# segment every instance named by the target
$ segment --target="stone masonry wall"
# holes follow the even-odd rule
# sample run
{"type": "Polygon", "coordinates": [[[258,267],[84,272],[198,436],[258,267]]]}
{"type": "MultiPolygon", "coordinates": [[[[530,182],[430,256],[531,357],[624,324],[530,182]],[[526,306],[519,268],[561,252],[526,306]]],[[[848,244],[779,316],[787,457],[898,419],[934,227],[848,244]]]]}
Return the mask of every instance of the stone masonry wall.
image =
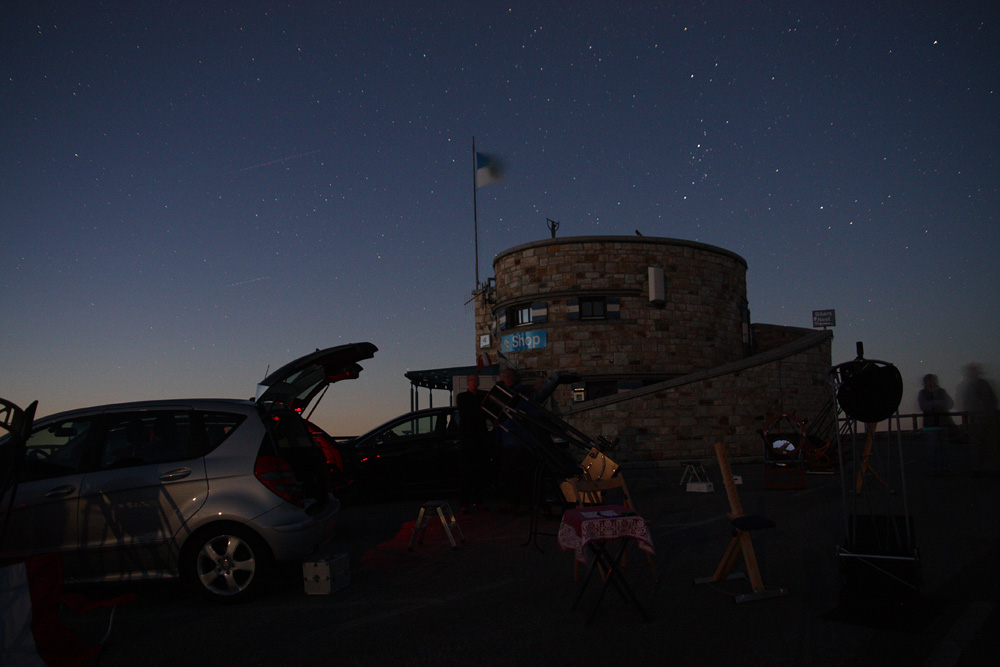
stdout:
{"type": "Polygon", "coordinates": [[[799,338],[805,333],[813,331],[809,329],[759,323],[753,325],[754,339],[754,347],[756,352],[763,352],[781,347],[799,338]]]}
{"type": "Polygon", "coordinates": [[[692,459],[711,459],[713,442],[723,441],[732,456],[762,457],[762,441],[758,433],[771,415],[788,412],[807,422],[819,417],[832,395],[826,376],[830,364],[832,335],[819,334],[817,343],[805,350],[779,358],[767,354],[751,357],[728,372],[694,374],[693,378],[682,378],[628,393],[567,408],[560,417],[588,435],[621,440],[611,456],[618,462],[657,462],[692,459]]]}
{"type": "Polygon", "coordinates": [[[743,329],[747,300],[745,259],[723,249],[687,241],[647,237],[571,237],[524,244],[500,253],[494,260],[495,286],[476,295],[476,352],[488,351],[495,363],[502,336],[520,330],[544,329],[547,339],[543,348],[515,351],[506,356],[529,376],[542,377],[555,370],[574,371],[588,378],[641,379],[646,386],[574,404],[569,387],[561,386],[553,396],[553,411],[585,434],[621,440],[611,457],[620,463],[663,463],[694,458],[711,459],[713,442],[723,441],[733,457],[761,457],[763,444],[758,432],[772,414],[790,413],[807,422],[818,418],[833,396],[825,375],[830,367],[832,333],[774,325],[753,325],[754,356],[746,357],[743,329]],[[619,302],[619,318],[569,320],[568,301],[581,296],[607,296],[619,302]],[[547,306],[547,320],[519,328],[496,330],[497,316],[514,306],[543,301],[547,306]],[[649,302],[648,270],[652,266],[664,269],[666,302],[658,307],[649,302]],[[489,334],[489,348],[477,345],[483,334],[489,334]]]}
{"type": "Polygon", "coordinates": [[[682,374],[713,367],[743,358],[743,312],[746,302],[746,261],[724,249],[693,242],[649,237],[571,237],[532,243],[506,250],[494,259],[496,283],[491,304],[477,298],[476,342],[484,334],[491,334],[491,352],[500,348],[500,338],[517,330],[495,330],[497,314],[514,305],[542,301],[548,305],[547,322],[526,326],[526,330],[545,329],[548,338],[546,347],[506,354],[522,370],[571,370],[592,375],[682,374]],[[619,301],[619,317],[600,320],[569,320],[568,299],[588,296],[607,296],[619,301]],[[659,308],[649,303],[648,267],[663,268],[666,286],[666,301],[659,308]]]}

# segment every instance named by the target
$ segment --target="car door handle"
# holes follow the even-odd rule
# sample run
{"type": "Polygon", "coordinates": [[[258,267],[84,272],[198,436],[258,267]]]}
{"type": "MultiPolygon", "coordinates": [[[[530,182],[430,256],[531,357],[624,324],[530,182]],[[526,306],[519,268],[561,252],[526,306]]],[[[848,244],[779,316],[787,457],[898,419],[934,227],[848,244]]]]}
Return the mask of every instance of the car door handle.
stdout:
{"type": "Polygon", "coordinates": [[[160,476],[160,480],[166,482],[185,478],[191,474],[192,470],[189,468],[178,468],[167,472],[160,476]]]}
{"type": "Polygon", "coordinates": [[[75,492],[76,490],[75,486],[71,485],[66,485],[57,487],[45,493],[45,498],[60,498],[68,496],[75,492]]]}

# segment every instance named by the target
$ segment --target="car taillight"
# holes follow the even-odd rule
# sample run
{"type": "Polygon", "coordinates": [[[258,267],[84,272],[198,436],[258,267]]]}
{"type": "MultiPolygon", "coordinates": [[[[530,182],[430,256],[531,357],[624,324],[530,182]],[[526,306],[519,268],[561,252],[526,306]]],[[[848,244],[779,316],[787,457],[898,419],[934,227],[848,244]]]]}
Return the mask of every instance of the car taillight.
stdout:
{"type": "Polygon", "coordinates": [[[293,470],[286,461],[279,457],[273,456],[259,455],[255,463],[254,472],[256,477],[263,485],[286,501],[299,507],[304,507],[304,496],[302,486],[295,477],[293,470]]]}

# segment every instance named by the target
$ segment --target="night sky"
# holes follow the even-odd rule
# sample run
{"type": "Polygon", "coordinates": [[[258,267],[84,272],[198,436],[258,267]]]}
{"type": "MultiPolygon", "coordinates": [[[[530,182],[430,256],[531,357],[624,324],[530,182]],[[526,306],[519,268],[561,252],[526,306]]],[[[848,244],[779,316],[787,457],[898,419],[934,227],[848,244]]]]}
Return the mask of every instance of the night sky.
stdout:
{"type": "Polygon", "coordinates": [[[264,373],[316,348],[367,340],[381,348],[359,379],[332,387],[315,420],[334,435],[357,433],[410,408],[406,371],[475,363],[471,293],[475,285],[472,149],[503,156],[506,179],[478,190],[480,275],[492,276],[491,258],[505,248],[548,237],[547,217],[560,222],[559,236],[635,234],[694,240],[729,249],[748,260],[748,299],[755,322],[811,327],[813,309],[837,309],[833,363],[849,361],[861,340],[867,356],[899,365],[906,387],[901,411],[914,411],[920,376],[933,371],[953,396],[965,361],[982,361],[991,380],[1000,377],[1000,173],[1000,4],[993,2],[381,2],[6,2],[0,15],[0,212],[4,239],[0,253],[0,395],[23,405],[37,398],[40,414],[114,401],[199,396],[250,397],[264,373]]]}

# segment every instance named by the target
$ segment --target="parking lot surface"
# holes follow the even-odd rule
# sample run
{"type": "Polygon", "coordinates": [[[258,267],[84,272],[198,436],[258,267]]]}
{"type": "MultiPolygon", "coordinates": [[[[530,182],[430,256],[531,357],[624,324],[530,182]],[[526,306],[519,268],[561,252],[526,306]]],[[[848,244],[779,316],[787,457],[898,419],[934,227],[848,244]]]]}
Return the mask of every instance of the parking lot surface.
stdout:
{"type": "MultiPolygon", "coordinates": [[[[347,506],[331,551],[349,554],[350,584],[329,595],[305,595],[299,568],[284,570],[278,584],[260,598],[241,605],[211,605],[174,582],[133,586],[140,599],[119,611],[112,637],[101,658],[100,665],[474,665],[598,665],[656,661],[690,665],[990,665],[1000,647],[1000,580],[995,571],[1000,558],[1000,479],[967,476],[933,477],[911,465],[905,491],[916,526],[924,593],[904,609],[873,603],[875,613],[847,612],[839,606],[841,583],[837,548],[844,540],[844,500],[839,475],[808,475],[805,488],[779,491],[765,488],[762,463],[733,464],[733,472],[744,480],[738,488],[745,512],[770,517],[777,527],[752,533],[765,585],[789,589],[786,596],[736,604],[733,597],[750,589],[746,579],[694,586],[693,580],[713,573],[729,541],[728,504],[715,462],[705,459],[715,492],[693,494],[680,485],[680,467],[624,469],[637,509],[650,523],[660,580],[656,583],[644,558],[634,558],[626,575],[652,618],[648,622],[610,591],[589,628],[584,624],[597,589],[591,586],[577,610],[570,609],[580,583],[573,580],[573,554],[560,549],[554,536],[559,519],[542,519],[536,543],[528,544],[530,518],[491,511],[458,516],[467,543],[452,550],[439,524],[429,526],[424,544],[406,549],[423,497],[347,506]]],[[[87,588],[90,595],[110,594],[107,588],[87,588]]]]}

